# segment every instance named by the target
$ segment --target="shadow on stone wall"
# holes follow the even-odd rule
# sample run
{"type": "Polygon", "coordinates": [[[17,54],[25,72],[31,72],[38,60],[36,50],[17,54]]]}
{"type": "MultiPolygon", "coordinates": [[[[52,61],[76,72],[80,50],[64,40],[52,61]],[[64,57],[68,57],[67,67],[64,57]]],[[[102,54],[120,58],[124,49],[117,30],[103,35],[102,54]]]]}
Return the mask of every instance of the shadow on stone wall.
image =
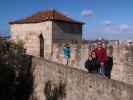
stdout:
{"type": "Polygon", "coordinates": [[[9,41],[2,39],[0,39],[0,100],[29,100],[33,90],[32,85],[33,87],[33,79],[32,75],[31,58],[33,57],[26,55],[25,54],[25,49],[23,47],[23,43],[22,41],[18,41],[18,44],[13,43],[9,41]]]}
{"type": "Polygon", "coordinates": [[[32,98],[33,88],[33,77],[32,72],[31,61],[31,57],[24,57],[22,62],[24,63],[22,64],[23,66],[20,70],[21,73],[19,73],[19,77],[16,79],[17,83],[16,86],[16,90],[15,94],[16,100],[34,100],[33,96],[32,98]]]}
{"type": "Polygon", "coordinates": [[[0,99],[3,100],[14,100],[13,95],[14,95],[15,87],[14,89],[15,85],[14,87],[15,76],[15,72],[13,67],[5,64],[0,64],[0,99]]]}
{"type": "Polygon", "coordinates": [[[36,87],[34,90],[35,95],[37,96],[37,100],[132,100],[133,97],[132,92],[133,94],[133,89],[132,85],[126,84],[122,82],[117,81],[110,79],[105,78],[98,75],[93,74],[89,74],[85,71],[79,70],[75,68],[73,68],[69,66],[64,66],[61,64],[56,63],[38,58],[33,57],[32,62],[34,67],[36,71],[35,71],[36,87]],[[66,84],[67,82],[67,86],[66,84]]]}
{"type": "MultiPolygon", "coordinates": [[[[3,100],[30,100],[33,89],[33,80],[31,66],[31,58],[29,57],[22,57],[21,60],[22,62],[17,66],[20,66],[18,73],[16,73],[16,68],[15,70],[14,65],[8,64],[1,64],[0,62],[0,99],[3,100]]],[[[32,98],[31,100],[33,100],[32,98]]]]}
{"type": "Polygon", "coordinates": [[[53,82],[51,81],[50,80],[46,82],[45,86],[44,91],[46,98],[46,100],[63,100],[61,99],[65,98],[66,94],[66,83],[64,83],[60,81],[60,83],[58,84],[51,83],[53,82]]]}

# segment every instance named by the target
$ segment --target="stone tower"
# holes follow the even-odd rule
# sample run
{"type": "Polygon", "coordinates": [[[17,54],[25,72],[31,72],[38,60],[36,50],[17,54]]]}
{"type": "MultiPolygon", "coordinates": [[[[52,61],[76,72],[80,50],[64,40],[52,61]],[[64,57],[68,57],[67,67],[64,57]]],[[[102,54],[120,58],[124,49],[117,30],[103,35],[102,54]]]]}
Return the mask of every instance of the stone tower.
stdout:
{"type": "Polygon", "coordinates": [[[78,21],[76,21],[70,18],[55,10],[49,10],[47,11],[43,11],[36,13],[31,16],[15,21],[10,22],[11,32],[11,40],[16,43],[20,41],[23,42],[27,54],[30,55],[41,57],[50,58],[53,52],[53,46],[55,42],[59,43],[60,42],[64,42],[64,43],[68,41],[81,41],[82,39],[82,29],[83,23],[78,21]]]}

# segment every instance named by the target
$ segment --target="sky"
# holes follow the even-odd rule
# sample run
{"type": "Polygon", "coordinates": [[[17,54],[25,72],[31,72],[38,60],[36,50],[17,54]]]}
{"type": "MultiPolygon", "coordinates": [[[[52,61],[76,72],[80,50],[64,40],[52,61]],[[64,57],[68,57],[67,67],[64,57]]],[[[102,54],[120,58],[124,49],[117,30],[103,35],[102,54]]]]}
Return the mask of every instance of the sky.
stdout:
{"type": "Polygon", "coordinates": [[[50,9],[55,9],[65,14],[66,15],[71,17],[76,20],[81,21],[86,23],[83,27],[83,38],[86,39],[95,39],[100,37],[108,39],[132,39],[133,41],[133,5],[133,0],[0,0],[0,36],[5,35],[10,35],[10,27],[8,23],[11,21],[17,20],[27,16],[29,16],[39,11],[50,9]]]}

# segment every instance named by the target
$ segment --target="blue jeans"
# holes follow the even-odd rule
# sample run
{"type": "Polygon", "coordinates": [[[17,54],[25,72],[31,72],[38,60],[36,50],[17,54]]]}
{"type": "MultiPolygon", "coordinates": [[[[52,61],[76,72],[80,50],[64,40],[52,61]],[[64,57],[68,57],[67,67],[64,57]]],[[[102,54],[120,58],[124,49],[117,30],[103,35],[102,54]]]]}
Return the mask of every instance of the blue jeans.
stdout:
{"type": "Polygon", "coordinates": [[[105,76],[105,65],[101,65],[99,72],[101,75],[105,76]]]}
{"type": "Polygon", "coordinates": [[[69,63],[68,62],[69,57],[68,56],[64,56],[64,63],[65,65],[69,63]]]}

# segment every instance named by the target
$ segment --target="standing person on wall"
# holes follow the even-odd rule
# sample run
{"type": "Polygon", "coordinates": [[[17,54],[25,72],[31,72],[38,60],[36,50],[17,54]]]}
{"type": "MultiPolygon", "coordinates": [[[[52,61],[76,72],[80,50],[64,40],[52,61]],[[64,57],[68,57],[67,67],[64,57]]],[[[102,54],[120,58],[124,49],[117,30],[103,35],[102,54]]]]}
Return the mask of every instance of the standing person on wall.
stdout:
{"type": "Polygon", "coordinates": [[[103,42],[99,40],[98,42],[97,40],[97,47],[95,48],[95,52],[98,60],[100,63],[100,70],[99,71],[101,75],[105,76],[105,67],[107,66],[105,66],[107,59],[107,57],[106,48],[103,48],[102,43],[103,42]]]}
{"type": "Polygon", "coordinates": [[[70,48],[68,44],[66,44],[63,49],[64,53],[64,65],[68,65],[70,56],[70,48]]]}

